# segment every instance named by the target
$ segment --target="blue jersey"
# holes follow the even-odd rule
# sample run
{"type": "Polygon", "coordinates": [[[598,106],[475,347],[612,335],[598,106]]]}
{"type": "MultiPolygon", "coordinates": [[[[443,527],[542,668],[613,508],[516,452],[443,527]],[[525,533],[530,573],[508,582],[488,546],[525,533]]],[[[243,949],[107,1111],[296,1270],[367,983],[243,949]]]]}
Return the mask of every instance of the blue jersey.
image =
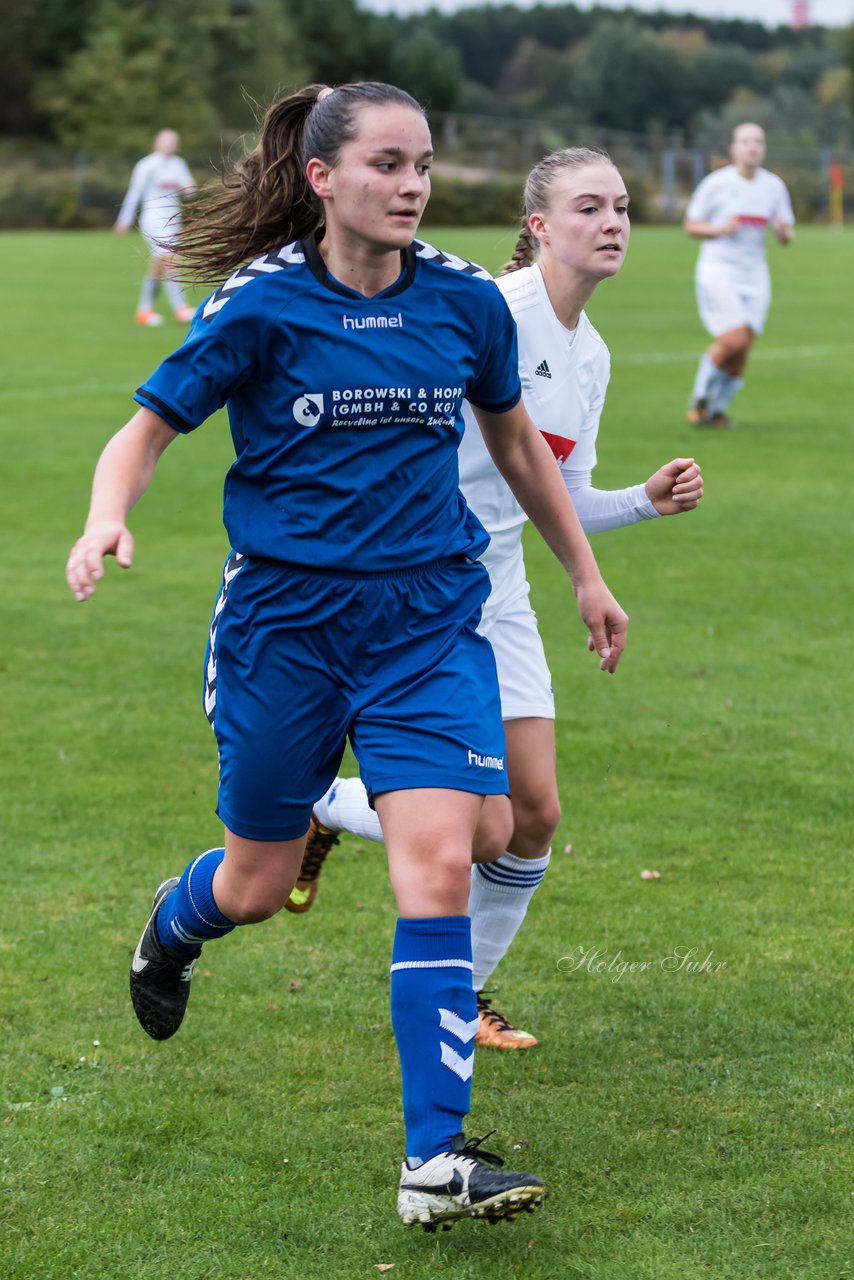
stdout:
{"type": "Polygon", "coordinates": [[[202,305],[184,344],[165,360],[134,397],[184,434],[227,403],[236,456],[225,482],[224,521],[232,547],[247,555],[312,567],[377,572],[418,565],[457,554],[479,557],[489,539],[459,493],[457,452],[463,429],[463,400],[497,414],[511,409],[521,398],[514,322],[500,292],[484,270],[416,240],[405,253],[403,270],[395,284],[369,299],[336,281],[327,272],[314,240],[290,244],[238,271],[202,305]]]}

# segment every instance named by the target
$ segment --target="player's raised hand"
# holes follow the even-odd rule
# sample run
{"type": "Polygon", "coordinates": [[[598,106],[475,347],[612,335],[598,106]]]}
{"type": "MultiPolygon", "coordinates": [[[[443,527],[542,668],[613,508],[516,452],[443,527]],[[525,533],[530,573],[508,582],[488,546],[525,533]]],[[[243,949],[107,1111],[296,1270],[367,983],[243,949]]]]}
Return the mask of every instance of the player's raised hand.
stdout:
{"type": "Polygon", "coordinates": [[[647,495],[660,515],[671,515],[694,509],[703,497],[703,484],[700,466],[693,458],[677,458],[664,465],[650,477],[645,486],[647,495]]]}
{"type": "Polygon", "coordinates": [[[600,659],[600,670],[611,673],[615,671],[625,646],[629,617],[615,599],[601,578],[595,584],[577,587],[576,596],[580,616],[589,630],[588,649],[598,654],[600,659]]]}
{"type": "Polygon", "coordinates": [[[72,547],[66,567],[66,578],[69,586],[78,601],[84,602],[94,593],[96,582],[102,578],[104,573],[103,559],[107,555],[114,555],[121,568],[129,568],[132,563],[134,544],[133,538],[126,526],[118,521],[103,521],[88,525],[85,532],[72,547]]]}

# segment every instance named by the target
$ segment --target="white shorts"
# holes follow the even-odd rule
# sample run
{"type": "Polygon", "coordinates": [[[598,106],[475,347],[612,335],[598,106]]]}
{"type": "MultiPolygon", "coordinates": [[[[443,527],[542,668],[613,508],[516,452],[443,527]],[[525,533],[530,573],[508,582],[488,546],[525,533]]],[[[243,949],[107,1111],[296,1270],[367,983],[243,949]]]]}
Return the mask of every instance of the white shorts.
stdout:
{"type": "Polygon", "coordinates": [[[747,326],[756,334],[762,334],[771,299],[770,283],[761,277],[754,282],[746,284],[735,281],[718,269],[713,272],[698,272],[696,279],[696,294],[699,313],[704,326],[711,335],[716,337],[731,330],[747,326]]]}
{"type": "Polygon", "coordinates": [[[181,228],[180,223],[173,218],[168,219],[148,218],[140,221],[139,228],[152,257],[162,257],[171,256],[173,251],[165,246],[174,240],[180,232],[181,228]]]}
{"type": "Polygon", "coordinates": [[[503,562],[499,570],[491,568],[492,591],[484,606],[481,623],[478,629],[491,643],[496,661],[501,701],[502,719],[507,720],[535,717],[554,720],[555,708],[551,677],[538,629],[536,616],[529,599],[530,588],[526,578],[521,546],[512,560],[503,562]]]}

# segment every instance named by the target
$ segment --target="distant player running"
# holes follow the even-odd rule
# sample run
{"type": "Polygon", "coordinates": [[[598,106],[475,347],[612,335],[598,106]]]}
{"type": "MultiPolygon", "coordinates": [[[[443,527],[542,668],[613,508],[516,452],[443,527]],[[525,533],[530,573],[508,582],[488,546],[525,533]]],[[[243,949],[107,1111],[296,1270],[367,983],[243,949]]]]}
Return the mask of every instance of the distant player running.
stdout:
{"type": "Polygon", "coordinates": [[[696,268],[696,292],[701,321],[714,340],[700,359],[687,420],[699,427],[725,428],[733,425],[725,411],[741,386],[749,352],[756,336],[763,330],[771,298],[770,278],[765,251],[766,232],[771,229],[782,246],[793,239],[794,214],[784,181],[761,166],[766,152],[765,133],[758,124],[744,122],[733,131],[730,153],[733,163],[704,177],[692,196],[684,223],[686,233],[703,241],[696,268]]]}
{"type": "MultiPolygon", "coordinates": [[[[525,189],[525,214],[514,254],[497,283],[516,321],[519,339],[519,367],[525,404],[553,452],[586,532],[596,532],[694,509],[702,497],[702,475],[692,458],[671,459],[644,482],[620,490],[601,490],[592,486],[598,431],[610,374],[609,351],[583,309],[599,284],[621,270],[629,239],[628,197],[622,177],[604,152],[570,147],[548,155],[530,172],[525,189]]],[[[550,843],[560,816],[555,764],[554,701],[550,675],[530,598],[521,542],[526,516],[491,459],[471,409],[465,407],[465,431],[460,453],[460,485],[467,502],[490,534],[490,545],[480,558],[490,573],[491,589],[478,630],[490,640],[496,658],[506,739],[513,822],[511,841],[495,845],[506,797],[491,797],[485,802],[475,838],[469,911],[472,921],[473,983],[478,996],[479,1024],[475,1044],[502,1050],[530,1049],[538,1039],[513,1025],[495,1009],[484,988],[514,939],[550,861],[550,843]]],[[[341,830],[379,841],[384,835],[360,779],[339,779],[317,804],[299,882],[286,906],[297,913],[311,908],[323,859],[341,830]]]]}
{"type": "Polygon", "coordinates": [[[178,155],[179,137],[173,129],[163,129],[155,136],[152,153],[139,161],[134,168],[129,186],[114,227],[116,234],[124,234],[130,229],[139,212],[139,228],[148,245],[150,256],[149,266],[143,281],[135,318],[138,324],[156,326],[163,323],[163,316],[155,310],[156,293],[162,283],[178,322],[189,323],[196,309],[189,305],[177,277],[178,259],[171,247],[181,232],[181,200],[195,193],[196,185],[185,161],[178,155]]]}

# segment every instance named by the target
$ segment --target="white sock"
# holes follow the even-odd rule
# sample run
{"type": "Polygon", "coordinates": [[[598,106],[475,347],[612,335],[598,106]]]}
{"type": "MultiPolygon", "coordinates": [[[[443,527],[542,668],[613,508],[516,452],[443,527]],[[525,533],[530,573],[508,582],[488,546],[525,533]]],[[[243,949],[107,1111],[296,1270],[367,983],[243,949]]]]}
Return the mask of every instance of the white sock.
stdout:
{"type": "Polygon", "coordinates": [[[708,402],[713,385],[721,371],[713,362],[706,351],[701,358],[695,379],[692,395],[692,399],[695,404],[699,400],[704,400],[708,402]]]}
{"type": "Polygon", "coordinates": [[[333,830],[346,832],[381,843],[384,839],[380,822],[376,811],[370,807],[366,790],[360,778],[336,778],[329,790],[314,806],[314,814],[321,824],[333,830]]]}
{"type": "Polygon", "coordinates": [[[722,372],[707,406],[712,413],[722,413],[727,407],[744,382],[743,378],[734,378],[722,372]]]}
{"type": "Polygon", "coordinates": [[[146,275],[143,280],[140,293],[138,305],[138,310],[143,311],[149,311],[154,309],[155,297],[159,281],[150,275],[146,275]]]}
{"type": "Polygon", "coordinates": [[[471,919],[473,961],[473,984],[476,991],[481,991],[510,946],[524,918],[532,897],[544,875],[550,859],[551,849],[538,859],[521,858],[507,851],[495,862],[474,864],[472,868],[469,912],[471,919]]]}
{"type": "Polygon", "coordinates": [[[184,292],[179,282],[174,279],[166,278],[163,283],[168,297],[174,312],[187,305],[184,292]]]}

